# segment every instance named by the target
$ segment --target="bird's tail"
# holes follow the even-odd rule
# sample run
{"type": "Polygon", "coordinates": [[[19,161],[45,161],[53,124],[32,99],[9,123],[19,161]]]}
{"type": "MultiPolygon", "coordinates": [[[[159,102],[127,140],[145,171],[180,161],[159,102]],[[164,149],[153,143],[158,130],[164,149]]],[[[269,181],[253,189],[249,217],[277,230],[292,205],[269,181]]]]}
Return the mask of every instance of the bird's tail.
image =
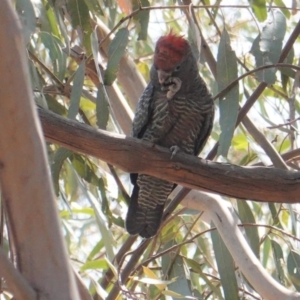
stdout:
{"type": "Polygon", "coordinates": [[[125,224],[127,230],[129,234],[133,235],[138,234],[142,237],[147,238],[154,236],[157,232],[160,226],[164,208],[164,205],[158,205],[152,209],[139,206],[138,201],[139,187],[135,184],[132,194],[129,206],[125,224]]]}

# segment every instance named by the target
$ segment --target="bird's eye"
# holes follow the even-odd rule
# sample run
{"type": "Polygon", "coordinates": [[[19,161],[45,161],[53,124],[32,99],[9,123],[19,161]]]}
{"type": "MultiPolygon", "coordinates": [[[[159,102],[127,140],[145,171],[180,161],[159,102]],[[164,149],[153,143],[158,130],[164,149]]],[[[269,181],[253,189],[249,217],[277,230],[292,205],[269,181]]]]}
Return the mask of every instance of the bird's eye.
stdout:
{"type": "Polygon", "coordinates": [[[178,71],[180,69],[180,65],[179,65],[175,67],[175,71],[178,71]]]}

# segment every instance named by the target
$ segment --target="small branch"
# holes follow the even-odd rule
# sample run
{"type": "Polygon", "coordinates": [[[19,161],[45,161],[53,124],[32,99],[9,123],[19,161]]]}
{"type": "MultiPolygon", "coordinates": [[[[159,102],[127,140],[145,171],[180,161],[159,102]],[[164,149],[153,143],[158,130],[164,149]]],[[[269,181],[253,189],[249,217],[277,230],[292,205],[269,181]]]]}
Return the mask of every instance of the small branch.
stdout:
{"type": "Polygon", "coordinates": [[[273,64],[262,66],[247,72],[238,77],[230,83],[221,91],[216,95],[214,96],[214,100],[218,99],[216,98],[221,98],[225,96],[225,94],[229,92],[231,88],[232,88],[242,79],[252,74],[265,69],[274,68],[289,68],[294,69],[298,71],[300,71],[300,67],[291,64],[281,63],[275,63],[277,64],[273,64]]]}
{"type": "Polygon", "coordinates": [[[299,242],[300,242],[300,238],[298,238],[295,236],[291,234],[290,234],[283,230],[277,227],[270,225],[263,224],[249,223],[241,223],[243,224],[238,224],[239,227],[262,227],[270,229],[270,234],[273,231],[277,231],[281,233],[284,236],[286,236],[299,242]]]}
{"type": "Polygon", "coordinates": [[[59,87],[63,92],[64,89],[64,85],[54,74],[50,69],[35,56],[32,52],[28,50],[29,57],[41,67],[50,77],[59,87]]]}
{"type": "Polygon", "coordinates": [[[300,120],[300,117],[297,118],[292,120],[285,123],[274,126],[269,126],[265,128],[271,129],[274,129],[279,128],[290,125],[292,125],[299,120],[300,120]]]}
{"type": "Polygon", "coordinates": [[[16,299],[31,300],[35,300],[37,299],[37,295],[36,293],[21,274],[16,270],[12,264],[8,259],[2,249],[0,249],[0,277],[3,277],[6,281],[8,286],[16,299]]]}
{"type": "Polygon", "coordinates": [[[287,170],[288,168],[284,161],[273,145],[273,144],[269,142],[263,133],[259,131],[253,123],[246,115],[242,121],[242,122],[245,127],[255,140],[262,148],[271,160],[273,164],[276,168],[285,169],[287,170]]]}

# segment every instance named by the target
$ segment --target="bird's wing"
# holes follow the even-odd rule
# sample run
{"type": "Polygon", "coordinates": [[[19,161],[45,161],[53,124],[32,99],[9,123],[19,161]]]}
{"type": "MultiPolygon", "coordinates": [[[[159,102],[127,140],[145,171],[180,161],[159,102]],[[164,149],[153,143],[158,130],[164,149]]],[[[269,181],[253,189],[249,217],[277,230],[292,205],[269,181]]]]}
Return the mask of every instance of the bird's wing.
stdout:
{"type": "Polygon", "coordinates": [[[142,138],[148,123],[151,118],[153,108],[152,107],[153,89],[154,91],[153,84],[150,82],[145,89],[138,102],[137,107],[133,121],[131,135],[136,138],[142,138]]]}
{"type": "Polygon", "coordinates": [[[206,104],[207,106],[207,110],[206,115],[202,124],[201,130],[200,131],[195,142],[194,154],[197,156],[199,155],[205,145],[207,140],[210,135],[213,126],[214,116],[214,105],[210,95],[208,100],[209,100],[206,104]]]}
{"type": "MultiPolygon", "coordinates": [[[[151,119],[153,108],[152,102],[153,98],[153,92],[154,88],[152,83],[150,82],[145,89],[140,98],[138,102],[134,118],[133,120],[131,136],[137,138],[142,139],[143,136],[148,124],[151,119]]],[[[136,185],[136,183],[138,175],[137,173],[131,173],[130,175],[131,181],[133,185],[136,185]]]]}

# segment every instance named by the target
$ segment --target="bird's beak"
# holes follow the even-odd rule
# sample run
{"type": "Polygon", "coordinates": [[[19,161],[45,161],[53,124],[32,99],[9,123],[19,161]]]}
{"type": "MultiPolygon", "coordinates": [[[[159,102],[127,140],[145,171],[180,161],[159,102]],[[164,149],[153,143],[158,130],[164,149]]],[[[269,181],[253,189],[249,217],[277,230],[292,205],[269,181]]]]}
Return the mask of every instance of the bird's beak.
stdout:
{"type": "Polygon", "coordinates": [[[158,79],[160,84],[166,83],[164,82],[169,78],[171,74],[170,72],[166,72],[162,70],[159,70],[157,71],[158,75],[158,79]]]}

